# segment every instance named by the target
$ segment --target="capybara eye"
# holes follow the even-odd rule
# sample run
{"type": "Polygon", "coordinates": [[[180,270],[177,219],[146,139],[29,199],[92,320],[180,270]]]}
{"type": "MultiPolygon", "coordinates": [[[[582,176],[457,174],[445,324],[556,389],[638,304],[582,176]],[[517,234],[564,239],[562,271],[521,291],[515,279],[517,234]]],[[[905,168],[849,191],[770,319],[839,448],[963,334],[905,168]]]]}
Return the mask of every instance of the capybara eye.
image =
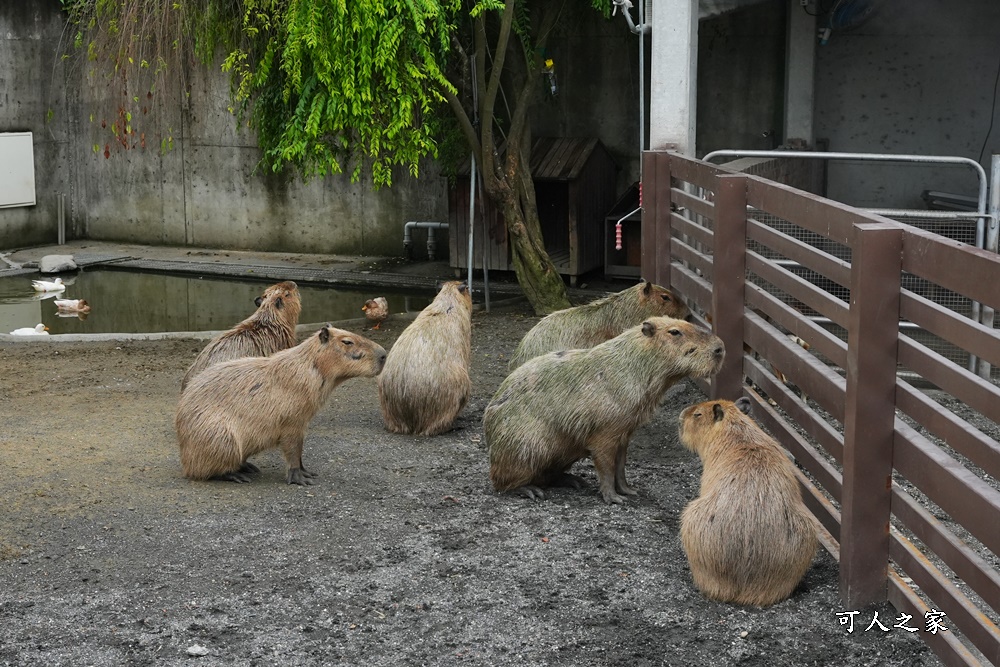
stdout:
{"type": "Polygon", "coordinates": [[[678,336],[683,335],[681,331],[677,329],[672,329],[668,332],[673,336],[678,336]]]}
{"type": "Polygon", "coordinates": [[[351,346],[355,343],[350,339],[345,339],[347,338],[341,340],[345,346],[351,346]]]}
{"type": "Polygon", "coordinates": [[[672,300],[671,299],[670,295],[664,294],[660,296],[665,302],[669,302],[672,300]]]}

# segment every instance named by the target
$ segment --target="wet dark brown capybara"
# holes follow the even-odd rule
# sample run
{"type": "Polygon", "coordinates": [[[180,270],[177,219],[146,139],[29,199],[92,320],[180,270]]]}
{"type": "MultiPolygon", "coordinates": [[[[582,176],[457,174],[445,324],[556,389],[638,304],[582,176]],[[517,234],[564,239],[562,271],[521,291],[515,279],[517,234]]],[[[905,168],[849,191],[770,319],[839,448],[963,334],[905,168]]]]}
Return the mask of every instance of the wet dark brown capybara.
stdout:
{"type": "Polygon", "coordinates": [[[240,358],[268,356],[276,352],[297,345],[295,331],[301,311],[301,298],[296,284],[292,280],[269,286],[254,302],[259,307],[252,315],[229,330],[217,336],[201,351],[184,376],[181,387],[182,392],[196,375],[211,365],[240,358]]]}

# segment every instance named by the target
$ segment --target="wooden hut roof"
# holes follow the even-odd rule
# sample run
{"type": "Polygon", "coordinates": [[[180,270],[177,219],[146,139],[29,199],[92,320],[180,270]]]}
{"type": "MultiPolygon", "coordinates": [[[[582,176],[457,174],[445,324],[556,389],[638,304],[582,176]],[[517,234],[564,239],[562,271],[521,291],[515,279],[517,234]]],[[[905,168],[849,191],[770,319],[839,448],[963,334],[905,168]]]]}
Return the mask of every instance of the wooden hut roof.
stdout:
{"type": "MultiPolygon", "coordinates": [[[[577,179],[595,150],[601,150],[608,160],[613,160],[597,138],[547,137],[534,139],[529,164],[533,180],[570,181],[577,179]]],[[[470,171],[468,159],[458,171],[459,175],[468,176],[470,171]]]]}
{"type": "Polygon", "coordinates": [[[538,138],[533,143],[529,165],[533,178],[538,180],[571,181],[578,177],[592,154],[599,144],[597,138],[574,138],[555,137],[551,138],[538,138]]]}

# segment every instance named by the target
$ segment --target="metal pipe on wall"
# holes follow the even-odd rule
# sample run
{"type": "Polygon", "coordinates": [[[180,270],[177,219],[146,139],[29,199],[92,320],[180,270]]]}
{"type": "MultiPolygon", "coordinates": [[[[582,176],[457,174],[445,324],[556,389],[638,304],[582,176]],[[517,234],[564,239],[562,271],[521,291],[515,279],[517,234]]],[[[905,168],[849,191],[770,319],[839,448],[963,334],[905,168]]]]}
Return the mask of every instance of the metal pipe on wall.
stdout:
{"type": "Polygon", "coordinates": [[[436,240],[434,230],[439,229],[449,229],[449,223],[434,221],[407,221],[404,225],[404,236],[403,240],[404,250],[408,257],[412,240],[411,229],[416,228],[420,228],[427,229],[428,234],[427,241],[428,258],[432,261],[435,259],[436,247],[436,240]]]}

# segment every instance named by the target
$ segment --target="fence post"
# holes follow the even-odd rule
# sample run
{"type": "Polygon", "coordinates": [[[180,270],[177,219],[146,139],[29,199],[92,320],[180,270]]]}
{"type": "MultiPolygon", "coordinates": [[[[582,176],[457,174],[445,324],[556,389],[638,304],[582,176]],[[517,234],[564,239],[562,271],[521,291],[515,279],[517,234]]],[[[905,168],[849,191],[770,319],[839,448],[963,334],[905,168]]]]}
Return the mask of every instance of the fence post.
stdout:
{"type": "Polygon", "coordinates": [[[646,280],[653,280],[656,266],[656,216],[659,203],[656,194],[655,185],[658,179],[656,153],[652,151],[644,151],[642,155],[642,180],[640,184],[641,228],[641,277],[646,280]]]}
{"type": "Polygon", "coordinates": [[[744,379],[743,358],[746,267],[747,191],[747,177],[742,174],[720,174],[716,180],[712,286],[712,321],[715,334],[721,338],[726,348],[726,358],[722,368],[712,381],[712,398],[735,400],[743,395],[744,379]]]}
{"type": "Polygon", "coordinates": [[[664,151],[645,151],[643,157],[641,247],[642,251],[641,278],[665,286],[670,286],[670,241],[671,237],[670,226],[671,194],[670,155],[664,151]]]}
{"type": "Polygon", "coordinates": [[[855,223],[852,249],[844,437],[843,483],[841,503],[840,558],[840,591],[843,602],[852,609],[886,599],[889,550],[889,532],[897,354],[901,276],[902,227],[891,223],[855,223]]]}

